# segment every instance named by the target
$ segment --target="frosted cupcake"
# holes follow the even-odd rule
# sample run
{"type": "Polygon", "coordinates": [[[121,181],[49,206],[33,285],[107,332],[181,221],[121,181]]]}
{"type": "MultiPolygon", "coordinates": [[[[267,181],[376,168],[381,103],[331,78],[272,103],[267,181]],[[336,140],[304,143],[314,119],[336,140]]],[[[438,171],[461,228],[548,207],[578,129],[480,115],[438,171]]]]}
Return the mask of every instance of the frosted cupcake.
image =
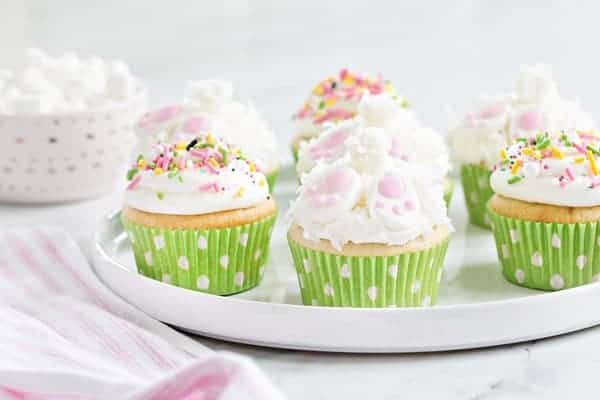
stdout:
{"type": "Polygon", "coordinates": [[[132,244],[138,271],[145,276],[184,288],[222,295],[240,292],[256,286],[260,282],[267,257],[271,232],[276,216],[276,206],[270,195],[266,177],[256,170],[255,163],[244,155],[239,148],[209,133],[200,135],[188,142],[158,142],[146,153],[140,154],[128,175],[129,184],[125,193],[122,221],[132,244]]]}
{"type": "Polygon", "coordinates": [[[346,156],[332,163],[320,163],[305,176],[296,201],[292,203],[289,214],[291,225],[288,234],[288,240],[298,277],[303,303],[309,305],[348,307],[384,307],[427,306],[435,303],[451,229],[443,199],[442,178],[428,168],[406,161],[398,162],[386,155],[387,144],[384,136],[377,132],[378,128],[366,127],[357,135],[346,156]]]}
{"type": "MultiPolygon", "coordinates": [[[[430,168],[444,178],[444,197],[448,204],[451,198],[453,186],[450,180],[446,178],[450,168],[448,152],[444,139],[436,132],[429,128],[423,126],[417,119],[412,111],[403,107],[393,98],[384,93],[379,95],[365,95],[357,106],[357,113],[354,118],[329,127],[319,137],[311,139],[302,146],[298,155],[297,171],[300,178],[310,171],[320,162],[330,163],[345,156],[350,150],[360,144],[358,137],[362,135],[365,129],[370,129],[380,135],[385,144],[382,155],[389,156],[390,160],[396,162],[411,162],[430,168]]],[[[369,144],[364,142],[365,151],[369,144]]]]}
{"type": "Polygon", "coordinates": [[[397,94],[393,86],[380,75],[360,74],[351,72],[344,68],[335,76],[328,77],[317,84],[298,112],[293,115],[296,129],[292,143],[292,152],[295,160],[297,160],[299,147],[302,143],[318,136],[328,125],[353,118],[356,114],[359,102],[365,93],[374,94],[386,93],[403,107],[408,107],[408,102],[397,94]]]}
{"type": "Polygon", "coordinates": [[[470,222],[479,226],[489,228],[489,221],[486,210],[486,205],[493,193],[489,183],[490,170],[499,161],[498,154],[499,149],[507,145],[514,137],[528,137],[547,130],[592,129],[594,124],[590,116],[583,111],[576,102],[561,98],[551,74],[550,68],[543,65],[523,66],[517,81],[515,94],[483,98],[477,111],[468,114],[450,129],[449,138],[452,156],[461,167],[461,176],[470,222]]]}
{"type": "Polygon", "coordinates": [[[600,257],[597,249],[600,242],[600,137],[593,133],[579,132],[539,134],[529,139],[521,138],[500,152],[501,160],[491,177],[491,185],[495,193],[488,205],[499,258],[505,278],[515,284],[535,289],[554,290],[573,287],[600,280],[600,257]]]}
{"type": "Polygon", "coordinates": [[[187,90],[187,95],[181,103],[165,107],[147,114],[140,122],[137,128],[138,136],[142,149],[152,145],[156,139],[171,142],[179,140],[192,140],[196,135],[210,131],[218,133],[240,147],[245,154],[256,162],[257,166],[267,177],[271,189],[277,178],[280,169],[278,147],[274,132],[269,127],[254,107],[234,99],[232,85],[228,82],[216,80],[205,80],[189,83],[187,90]]]}

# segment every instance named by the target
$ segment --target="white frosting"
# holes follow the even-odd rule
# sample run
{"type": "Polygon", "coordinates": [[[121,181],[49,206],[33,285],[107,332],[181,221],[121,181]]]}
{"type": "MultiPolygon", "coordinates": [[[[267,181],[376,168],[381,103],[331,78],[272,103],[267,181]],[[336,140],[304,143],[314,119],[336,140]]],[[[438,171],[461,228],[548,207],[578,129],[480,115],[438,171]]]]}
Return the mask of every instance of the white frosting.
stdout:
{"type": "Polygon", "coordinates": [[[366,128],[350,146],[350,151],[343,157],[331,163],[321,162],[304,177],[297,200],[292,203],[289,213],[290,222],[301,226],[307,240],[327,239],[339,250],[345,243],[381,243],[391,245],[401,245],[430,232],[437,226],[450,226],[443,197],[443,184],[440,174],[431,169],[413,163],[395,160],[390,156],[366,147],[361,149],[363,143],[375,143],[375,147],[382,145],[380,128],[366,128]]]}
{"type": "Polygon", "coordinates": [[[139,150],[144,151],[158,138],[163,141],[171,142],[183,139],[190,139],[200,132],[210,132],[226,138],[240,147],[251,159],[256,160],[267,173],[279,167],[279,158],[277,142],[274,132],[269,128],[265,121],[253,106],[239,102],[233,98],[233,87],[231,83],[218,80],[206,80],[189,83],[187,90],[187,95],[180,105],[169,106],[146,115],[138,129],[139,150]],[[185,132],[185,123],[193,117],[203,119],[198,128],[192,132],[185,132]],[[162,112],[171,116],[164,119],[156,117],[162,112]]]}
{"type": "Polygon", "coordinates": [[[30,49],[27,53],[26,63],[22,69],[17,71],[0,70],[0,113],[9,115],[18,114],[42,114],[61,113],[101,109],[134,97],[142,90],[139,80],[131,74],[128,66],[122,60],[106,61],[97,57],[81,58],[72,53],[67,53],[59,57],[51,57],[38,49],[30,49]]]}
{"type": "MultiPolygon", "coordinates": [[[[412,112],[398,105],[397,101],[384,94],[373,96],[364,96],[358,108],[358,114],[355,118],[341,122],[331,127],[316,138],[302,145],[299,151],[299,157],[297,165],[297,172],[301,175],[311,170],[320,162],[332,162],[345,156],[353,148],[359,153],[373,153],[373,155],[382,155],[387,154],[397,161],[407,161],[438,169],[440,176],[445,176],[449,170],[450,166],[447,148],[442,137],[434,131],[421,125],[412,112]],[[367,131],[373,133],[365,135],[367,131]]],[[[376,159],[372,155],[369,159],[376,159]]]]}
{"type": "Polygon", "coordinates": [[[294,115],[294,120],[296,136],[305,139],[310,139],[318,136],[333,124],[351,118],[357,113],[360,101],[364,95],[385,93],[394,99],[399,106],[408,107],[408,102],[397,94],[394,87],[379,75],[369,74],[359,74],[351,72],[343,68],[338,75],[329,77],[318,83],[306,100],[302,109],[294,115]]]}
{"type": "MultiPolygon", "coordinates": [[[[230,154],[229,161],[214,169],[209,168],[196,162],[202,158],[195,156],[194,151],[178,150],[176,155],[172,147],[167,150],[165,144],[158,144],[149,152],[144,155],[145,165],[152,163],[158,165],[157,158],[162,154],[169,154],[172,159],[171,164],[178,166],[171,174],[164,172],[158,174],[152,169],[139,168],[125,194],[124,203],[129,206],[147,212],[177,215],[196,215],[252,207],[264,202],[270,195],[266,178],[262,173],[252,171],[248,162],[236,159],[230,154]]],[[[216,149],[232,148],[217,144],[216,149]]]]}
{"type": "Polygon", "coordinates": [[[523,66],[517,80],[515,93],[505,96],[483,97],[476,112],[467,114],[463,119],[454,123],[449,132],[449,139],[453,157],[462,164],[483,164],[490,167],[498,162],[498,150],[508,144],[513,137],[528,136],[546,130],[594,129],[594,121],[576,102],[561,98],[552,76],[550,67],[540,64],[530,66],[523,66]]]}
{"type": "MultiPolygon", "coordinates": [[[[533,157],[523,153],[524,143],[515,143],[506,149],[506,161],[495,168],[490,181],[492,189],[497,193],[506,197],[534,203],[538,203],[572,207],[588,207],[600,205],[600,178],[592,172],[588,155],[582,151],[589,145],[598,150],[599,138],[592,134],[584,133],[590,140],[582,141],[577,133],[567,133],[568,140],[579,145],[579,150],[559,139],[558,133],[550,135],[552,144],[547,148],[554,147],[562,154],[562,158],[553,156],[546,150],[541,152],[541,157],[533,157]],[[520,168],[513,169],[515,161],[519,163],[520,168]]],[[[600,165],[598,157],[590,153],[595,162],[600,165]]]]}

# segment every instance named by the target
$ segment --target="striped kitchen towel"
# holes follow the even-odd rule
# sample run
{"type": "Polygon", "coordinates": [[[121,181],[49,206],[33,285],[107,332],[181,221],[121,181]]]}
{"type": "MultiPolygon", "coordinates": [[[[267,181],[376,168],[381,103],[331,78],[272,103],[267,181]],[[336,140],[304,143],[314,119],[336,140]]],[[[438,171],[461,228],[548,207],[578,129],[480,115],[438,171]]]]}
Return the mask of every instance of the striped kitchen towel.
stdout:
{"type": "Polygon", "coordinates": [[[144,314],[122,300],[101,284],[75,242],[63,231],[50,228],[0,230],[0,399],[41,400],[121,399],[144,400],[148,399],[227,400],[283,399],[281,395],[250,360],[233,354],[216,353],[144,314]]]}

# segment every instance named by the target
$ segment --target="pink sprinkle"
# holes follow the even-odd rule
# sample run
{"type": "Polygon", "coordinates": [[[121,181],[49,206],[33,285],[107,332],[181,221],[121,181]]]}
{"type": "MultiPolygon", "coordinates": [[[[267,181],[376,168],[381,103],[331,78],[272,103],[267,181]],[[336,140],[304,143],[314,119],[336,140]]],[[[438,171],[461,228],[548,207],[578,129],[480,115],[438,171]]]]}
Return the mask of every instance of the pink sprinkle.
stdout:
{"type": "Polygon", "coordinates": [[[178,167],[179,170],[181,170],[185,169],[187,158],[185,155],[179,158],[178,167]]]}
{"type": "Polygon", "coordinates": [[[383,197],[388,198],[398,198],[402,196],[404,192],[404,185],[401,179],[398,178],[393,175],[388,174],[384,176],[378,184],[378,191],[383,197]]]}
{"type": "Polygon", "coordinates": [[[126,190],[132,190],[136,187],[137,187],[141,180],[141,175],[138,173],[132,180],[127,187],[126,190]]]}
{"type": "Polygon", "coordinates": [[[170,161],[169,157],[164,157],[163,159],[162,166],[161,168],[165,171],[169,169],[169,165],[170,161]]]}
{"type": "Polygon", "coordinates": [[[560,181],[559,185],[562,189],[563,188],[567,185],[567,182],[564,180],[563,180],[561,181],[560,181]]]}
{"type": "Polygon", "coordinates": [[[599,186],[600,186],[600,179],[598,178],[597,178],[593,180],[591,184],[591,188],[595,188],[599,186]]]}
{"type": "Polygon", "coordinates": [[[206,120],[204,118],[200,117],[193,117],[189,119],[188,119],[183,126],[183,131],[187,133],[196,133],[202,129],[204,129],[206,124],[206,120]]]}
{"type": "Polygon", "coordinates": [[[409,211],[414,210],[415,206],[413,202],[409,200],[406,200],[404,203],[404,208],[409,211]]]}
{"type": "Polygon", "coordinates": [[[574,181],[575,179],[571,169],[568,166],[565,170],[565,173],[568,178],[570,181],[574,181]]]}
{"type": "Polygon", "coordinates": [[[586,149],[584,148],[580,145],[576,143],[572,143],[573,147],[575,147],[578,152],[584,154],[586,154],[586,149]]]}
{"type": "Polygon", "coordinates": [[[200,186],[199,189],[200,191],[205,192],[219,192],[219,186],[217,182],[212,182],[200,186]]]}
{"type": "Polygon", "coordinates": [[[403,211],[402,210],[399,206],[394,206],[392,209],[393,213],[396,215],[401,215],[403,211]]]}

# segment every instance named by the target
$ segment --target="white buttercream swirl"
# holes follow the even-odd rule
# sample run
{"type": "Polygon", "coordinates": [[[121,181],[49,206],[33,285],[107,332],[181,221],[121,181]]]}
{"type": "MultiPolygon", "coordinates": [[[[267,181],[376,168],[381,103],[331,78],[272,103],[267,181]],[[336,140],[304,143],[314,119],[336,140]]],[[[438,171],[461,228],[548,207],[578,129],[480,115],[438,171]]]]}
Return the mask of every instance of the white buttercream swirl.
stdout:
{"type": "Polygon", "coordinates": [[[186,142],[175,148],[162,143],[157,144],[148,152],[141,156],[130,172],[131,181],[124,197],[124,202],[127,206],[144,211],[153,213],[177,215],[196,215],[252,207],[258,205],[269,198],[269,190],[266,178],[262,173],[255,170],[252,162],[239,157],[234,147],[219,139],[209,139],[216,143],[209,149],[202,146],[207,143],[205,136],[198,140],[200,147],[191,147],[189,151],[185,148],[186,142]],[[166,154],[168,167],[160,168],[161,160],[166,154]],[[218,157],[223,151],[228,153],[227,160],[218,157]]]}
{"type": "Polygon", "coordinates": [[[192,138],[199,133],[211,131],[226,138],[237,145],[251,158],[261,165],[267,173],[279,168],[279,160],[278,147],[275,135],[260,114],[252,105],[243,103],[233,98],[233,87],[231,83],[219,80],[203,80],[189,83],[186,92],[186,96],[180,104],[165,107],[147,114],[138,125],[139,151],[146,151],[158,137],[162,141],[173,142],[183,138],[192,138]],[[192,132],[185,132],[185,124],[191,118],[198,118],[199,120],[192,132]]]}
{"type": "Polygon", "coordinates": [[[433,130],[421,125],[412,111],[399,106],[395,100],[384,94],[374,96],[365,95],[358,107],[358,113],[355,118],[341,122],[331,127],[319,136],[302,145],[299,151],[299,156],[296,168],[299,175],[308,172],[320,162],[332,162],[344,156],[353,149],[358,152],[373,153],[380,155],[390,155],[392,160],[407,161],[436,168],[442,177],[448,173],[450,166],[448,152],[443,138],[433,130]],[[374,133],[365,135],[367,131],[374,133]]]}
{"type": "Polygon", "coordinates": [[[593,129],[594,123],[592,119],[576,102],[561,98],[552,76],[550,67],[542,64],[538,64],[531,66],[523,66],[517,79],[516,90],[513,94],[482,98],[477,111],[466,115],[463,119],[455,122],[449,131],[449,140],[453,158],[462,164],[483,164],[490,167],[498,162],[498,150],[510,143],[511,139],[518,136],[533,135],[540,131],[550,130],[593,129]]]}
{"type": "Polygon", "coordinates": [[[384,152],[370,152],[366,146],[361,150],[362,143],[379,143],[383,136],[378,132],[379,128],[367,128],[356,140],[347,154],[331,163],[321,162],[304,177],[297,199],[290,207],[289,216],[292,223],[300,226],[307,240],[328,239],[335,248],[340,249],[345,243],[381,243],[391,245],[401,245],[430,232],[437,226],[450,226],[443,197],[443,184],[440,174],[430,168],[409,162],[395,160],[384,152]]]}
{"type": "Polygon", "coordinates": [[[535,150],[535,144],[530,144],[523,141],[519,141],[506,148],[503,153],[503,162],[497,166],[492,174],[490,182],[494,192],[506,197],[529,202],[571,207],[590,207],[600,205],[600,180],[597,169],[600,162],[598,156],[600,139],[597,135],[587,132],[568,132],[537,136],[540,138],[547,137],[549,145],[542,150],[535,150]]]}

